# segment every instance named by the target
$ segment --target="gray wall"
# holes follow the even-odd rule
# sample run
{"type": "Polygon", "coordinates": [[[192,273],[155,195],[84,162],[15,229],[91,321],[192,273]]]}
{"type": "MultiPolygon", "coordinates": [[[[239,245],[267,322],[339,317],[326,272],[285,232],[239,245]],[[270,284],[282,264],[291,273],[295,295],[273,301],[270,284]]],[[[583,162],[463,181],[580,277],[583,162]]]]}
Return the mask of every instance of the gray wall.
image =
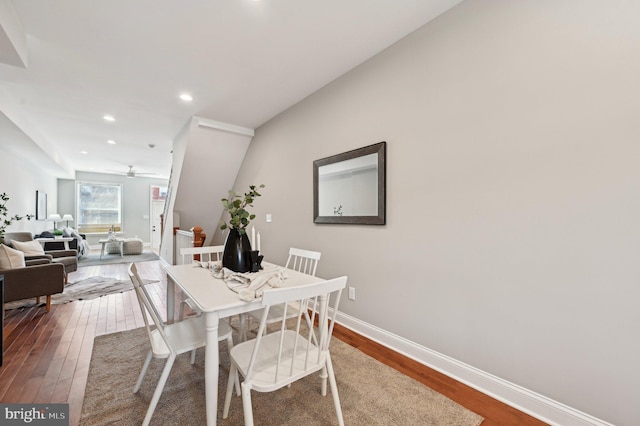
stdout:
{"type": "Polygon", "coordinates": [[[640,251],[640,173],[640,129],[637,116],[640,101],[637,6],[629,2],[469,0],[257,129],[234,188],[240,192],[252,184],[265,184],[264,195],[255,202],[256,223],[267,260],[283,262],[290,245],[323,252],[318,273],[326,278],[346,274],[357,291],[357,301],[344,301],[341,309],[350,315],[589,414],[619,425],[640,425],[637,386],[640,382],[639,301],[640,251]],[[312,160],[382,141],[388,141],[387,226],[314,225],[312,221],[312,160]],[[273,223],[265,223],[265,213],[273,213],[273,223]]]}
{"type": "MultiPolygon", "coordinates": [[[[58,183],[58,213],[63,214],[71,212],[76,219],[76,181],[116,183],[123,183],[123,230],[126,238],[138,236],[146,243],[150,243],[150,185],[167,186],[168,181],[164,179],[137,177],[132,179],[125,176],[109,174],[81,172],[77,172],[75,181],[60,179],[58,183]]],[[[86,237],[90,244],[95,245],[100,238],[104,238],[104,234],[86,237]]],[[[69,225],[75,228],[75,223],[69,225]]]]}

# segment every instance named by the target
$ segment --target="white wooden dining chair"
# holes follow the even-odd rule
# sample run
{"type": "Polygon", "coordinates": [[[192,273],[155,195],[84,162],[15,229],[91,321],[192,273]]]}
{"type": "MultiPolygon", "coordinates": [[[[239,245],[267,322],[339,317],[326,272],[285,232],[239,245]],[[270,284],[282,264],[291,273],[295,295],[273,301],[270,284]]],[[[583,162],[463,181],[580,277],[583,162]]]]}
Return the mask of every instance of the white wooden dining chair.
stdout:
{"type": "MultiPolygon", "coordinates": [[[[290,248],[288,258],[284,268],[293,270],[314,276],[316,275],[317,266],[321,256],[321,252],[307,250],[295,248],[290,248]]],[[[269,313],[269,317],[267,320],[267,324],[279,322],[285,305],[272,307],[269,313]]],[[[249,318],[259,322],[262,316],[262,309],[249,312],[249,318]]],[[[289,318],[295,318],[298,314],[298,307],[295,305],[290,305],[287,310],[289,318]]]]}
{"type": "MultiPolygon", "coordinates": [[[[136,266],[132,263],[129,267],[128,273],[134,287],[144,321],[151,348],[146,358],[139,376],[133,389],[134,394],[138,392],[150,364],[152,358],[167,359],[142,424],[148,425],[162,393],[176,356],[191,351],[191,364],[195,362],[195,349],[205,346],[206,338],[206,329],[203,316],[194,317],[171,324],[165,324],[161,319],[159,312],[154,304],[138,274],[136,266]]],[[[218,329],[219,341],[226,340],[229,352],[233,348],[232,330],[226,322],[221,321],[218,329]]],[[[238,385],[235,390],[240,394],[238,385]]]]}
{"type": "Polygon", "coordinates": [[[310,285],[269,289],[265,290],[262,297],[263,313],[256,338],[238,344],[230,351],[231,365],[223,412],[223,419],[228,417],[233,389],[238,373],[245,379],[241,385],[245,425],[253,426],[253,412],[251,400],[251,391],[272,392],[318,371],[326,369],[327,375],[322,377],[322,394],[324,395],[328,378],[339,425],[344,425],[334,371],[329,350],[330,341],[334,326],[342,291],[347,284],[347,276],[310,285]],[[276,306],[285,306],[278,331],[266,335],[262,332],[266,328],[270,310],[276,306]],[[295,303],[300,307],[294,330],[287,328],[287,307],[295,303]],[[311,316],[303,315],[309,308],[313,308],[311,316]],[[315,329],[313,325],[317,314],[319,326],[315,329]]]}
{"type": "Polygon", "coordinates": [[[222,254],[224,250],[224,245],[218,245],[216,246],[190,247],[180,248],[180,254],[182,258],[182,263],[185,264],[193,263],[195,255],[200,255],[200,261],[206,262],[207,261],[222,261],[222,254]]]}
{"type": "MultiPolygon", "coordinates": [[[[218,245],[216,246],[190,247],[182,248],[180,250],[180,255],[182,259],[182,264],[192,264],[195,260],[195,256],[199,254],[201,262],[221,261],[224,249],[224,245],[218,245]]],[[[184,316],[184,308],[186,304],[193,312],[199,315],[201,312],[190,299],[181,298],[178,317],[181,321],[184,316]]]]}

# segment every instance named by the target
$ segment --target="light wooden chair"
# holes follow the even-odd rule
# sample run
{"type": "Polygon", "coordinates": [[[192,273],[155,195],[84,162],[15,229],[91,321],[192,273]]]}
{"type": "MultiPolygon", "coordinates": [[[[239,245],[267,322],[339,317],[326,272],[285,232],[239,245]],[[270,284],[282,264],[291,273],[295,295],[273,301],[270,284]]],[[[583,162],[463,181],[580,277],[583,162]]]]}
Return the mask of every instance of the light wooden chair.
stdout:
{"type": "Polygon", "coordinates": [[[231,366],[223,412],[223,419],[228,417],[233,389],[238,373],[245,379],[241,385],[245,425],[253,426],[253,413],[251,399],[251,390],[262,392],[274,391],[316,372],[326,369],[327,375],[322,377],[322,394],[326,395],[326,381],[328,376],[333,401],[339,425],[344,425],[336,381],[329,350],[330,339],[334,326],[342,291],[348,282],[346,276],[311,285],[268,289],[263,292],[262,301],[264,307],[259,329],[256,338],[236,345],[230,352],[231,366]],[[285,306],[279,331],[264,335],[270,311],[275,306],[285,306]],[[295,303],[299,307],[295,329],[287,329],[287,307],[295,303]],[[317,331],[312,327],[317,314],[319,319],[317,331]],[[306,313],[312,308],[311,317],[306,313]],[[308,330],[300,328],[304,324],[308,330]]]}
{"type": "MultiPolygon", "coordinates": [[[[138,274],[136,266],[132,263],[129,267],[128,273],[133,284],[140,307],[151,346],[133,390],[134,394],[138,392],[150,364],[152,358],[167,359],[142,424],[148,425],[161,395],[173,364],[177,355],[191,351],[191,364],[195,362],[195,349],[205,346],[206,338],[206,329],[203,316],[193,318],[171,324],[165,324],[138,274]]],[[[232,330],[226,322],[220,320],[218,332],[220,341],[226,340],[229,352],[233,347],[232,330]]],[[[235,390],[240,394],[239,386],[235,390]]]]}
{"type": "MultiPolygon", "coordinates": [[[[310,275],[315,276],[318,263],[321,257],[321,252],[306,250],[295,248],[290,248],[288,258],[284,268],[290,269],[310,275]]],[[[267,320],[267,324],[279,322],[284,310],[284,305],[272,307],[269,313],[269,317],[267,320]]],[[[249,318],[260,322],[262,315],[262,309],[248,312],[249,318]]],[[[298,316],[298,308],[294,305],[290,305],[287,309],[289,319],[298,316]]]]}

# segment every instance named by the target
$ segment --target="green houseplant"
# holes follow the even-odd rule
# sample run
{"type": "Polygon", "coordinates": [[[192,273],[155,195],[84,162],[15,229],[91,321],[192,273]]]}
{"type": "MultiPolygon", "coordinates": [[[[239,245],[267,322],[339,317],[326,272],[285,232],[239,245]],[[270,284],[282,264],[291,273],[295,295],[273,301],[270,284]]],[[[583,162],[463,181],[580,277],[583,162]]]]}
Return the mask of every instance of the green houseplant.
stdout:
{"type": "Polygon", "coordinates": [[[265,187],[264,183],[258,187],[251,185],[248,192],[247,192],[242,195],[232,190],[229,191],[229,197],[221,199],[222,204],[224,209],[224,213],[228,213],[230,217],[228,223],[222,219],[220,228],[221,230],[232,229],[236,229],[240,235],[246,235],[246,228],[255,217],[255,214],[250,214],[245,207],[252,206],[254,199],[262,195],[257,190],[265,187]]]}
{"type": "Polygon", "coordinates": [[[10,217],[8,213],[8,209],[6,206],[7,201],[10,199],[5,192],[0,195],[0,242],[4,241],[3,240],[6,228],[10,225],[15,221],[19,221],[25,218],[30,221],[33,215],[29,214],[22,216],[15,215],[10,217]]]}
{"type": "Polygon", "coordinates": [[[252,248],[247,235],[246,228],[256,215],[248,212],[247,207],[252,207],[253,200],[261,195],[257,190],[265,185],[256,186],[252,184],[244,195],[239,194],[232,190],[229,191],[229,197],[221,200],[224,208],[224,212],[229,214],[228,222],[221,218],[220,230],[224,230],[229,229],[222,258],[222,266],[236,272],[246,272],[251,271],[252,267],[251,253],[252,248]]]}

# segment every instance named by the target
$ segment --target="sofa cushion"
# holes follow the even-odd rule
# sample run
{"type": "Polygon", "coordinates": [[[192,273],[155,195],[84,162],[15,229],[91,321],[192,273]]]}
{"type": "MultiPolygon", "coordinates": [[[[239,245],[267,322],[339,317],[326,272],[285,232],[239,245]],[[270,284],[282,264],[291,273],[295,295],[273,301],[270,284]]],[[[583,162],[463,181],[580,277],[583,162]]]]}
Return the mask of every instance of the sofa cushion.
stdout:
{"type": "Polygon", "coordinates": [[[24,253],[18,250],[15,250],[3,244],[0,244],[0,269],[8,269],[21,268],[25,267],[24,253]]]}
{"type": "Polygon", "coordinates": [[[26,256],[30,256],[45,255],[44,248],[43,248],[40,242],[34,240],[26,242],[22,242],[14,240],[11,240],[12,246],[16,249],[22,251],[26,256]]]}

